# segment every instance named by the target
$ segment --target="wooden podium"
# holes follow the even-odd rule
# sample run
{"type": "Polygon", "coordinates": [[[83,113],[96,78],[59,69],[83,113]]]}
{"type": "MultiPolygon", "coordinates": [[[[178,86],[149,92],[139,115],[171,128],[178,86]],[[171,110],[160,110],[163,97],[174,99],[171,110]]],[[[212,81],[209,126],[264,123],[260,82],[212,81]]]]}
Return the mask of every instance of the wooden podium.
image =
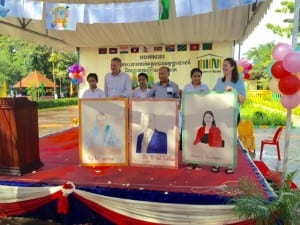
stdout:
{"type": "Polygon", "coordinates": [[[24,97],[16,98],[0,98],[0,174],[7,175],[17,175],[19,176],[25,173],[31,172],[41,167],[42,166],[39,155],[39,143],[38,120],[37,103],[30,101],[24,97]]]}

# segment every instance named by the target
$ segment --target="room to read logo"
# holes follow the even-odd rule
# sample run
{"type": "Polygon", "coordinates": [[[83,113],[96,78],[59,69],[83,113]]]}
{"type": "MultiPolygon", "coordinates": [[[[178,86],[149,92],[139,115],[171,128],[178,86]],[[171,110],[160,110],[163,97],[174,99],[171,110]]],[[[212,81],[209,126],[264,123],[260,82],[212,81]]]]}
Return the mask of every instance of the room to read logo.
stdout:
{"type": "Polygon", "coordinates": [[[196,59],[198,59],[198,69],[199,67],[202,71],[203,72],[217,73],[221,72],[222,65],[223,59],[224,57],[212,54],[205,54],[207,55],[200,56],[196,59]]]}

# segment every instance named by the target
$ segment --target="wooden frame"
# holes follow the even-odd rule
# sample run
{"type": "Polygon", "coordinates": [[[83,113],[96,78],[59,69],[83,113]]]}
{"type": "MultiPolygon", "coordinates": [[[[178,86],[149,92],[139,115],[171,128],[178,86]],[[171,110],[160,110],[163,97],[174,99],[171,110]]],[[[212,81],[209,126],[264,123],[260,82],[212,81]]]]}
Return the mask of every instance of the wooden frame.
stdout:
{"type": "Polygon", "coordinates": [[[236,165],[237,139],[237,95],[234,93],[224,93],[208,92],[206,93],[184,93],[182,99],[182,139],[183,161],[187,163],[191,163],[203,165],[213,165],[235,167],[236,165]],[[209,134],[204,137],[205,129],[205,115],[210,118],[211,121],[215,120],[215,126],[209,130],[209,134]]]}
{"type": "Polygon", "coordinates": [[[129,99],[130,108],[129,119],[130,136],[129,161],[130,165],[154,167],[178,168],[178,112],[179,100],[175,99],[129,99]]]}
{"type": "Polygon", "coordinates": [[[79,149],[79,159],[81,164],[87,166],[118,165],[128,165],[128,100],[125,98],[118,98],[114,99],[110,98],[101,98],[99,99],[80,99],[79,102],[80,132],[79,149]]]}

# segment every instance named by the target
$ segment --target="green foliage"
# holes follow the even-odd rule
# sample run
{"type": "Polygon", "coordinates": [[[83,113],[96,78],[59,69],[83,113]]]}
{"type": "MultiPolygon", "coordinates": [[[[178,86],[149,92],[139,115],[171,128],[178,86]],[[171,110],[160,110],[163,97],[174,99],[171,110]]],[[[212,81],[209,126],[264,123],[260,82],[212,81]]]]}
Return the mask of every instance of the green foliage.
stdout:
{"type": "Polygon", "coordinates": [[[291,189],[291,182],[296,172],[292,172],[285,177],[280,187],[275,192],[276,194],[274,199],[267,199],[263,197],[263,194],[260,188],[256,187],[256,184],[249,179],[248,182],[241,180],[240,179],[238,187],[241,191],[237,191],[238,195],[234,197],[230,203],[235,204],[235,210],[240,218],[249,219],[254,219],[257,225],[267,225],[287,224],[292,225],[299,221],[300,199],[300,194],[299,190],[291,189]],[[240,182],[244,182],[243,188],[241,188],[240,182]]]}
{"type": "MultiPolygon", "coordinates": [[[[282,8],[276,9],[275,12],[279,13],[283,13],[287,14],[285,18],[282,21],[284,22],[285,26],[280,26],[276,24],[275,25],[270,23],[269,23],[265,26],[273,32],[273,33],[282,37],[286,37],[289,38],[291,37],[293,32],[294,14],[293,14],[295,10],[295,1],[281,1],[281,4],[282,8]]],[[[299,37],[299,32],[298,35],[299,37]]]]}
{"type": "MultiPolygon", "coordinates": [[[[6,80],[8,85],[13,85],[29,74],[31,71],[38,70],[48,78],[52,80],[52,72],[53,66],[51,62],[49,62],[52,53],[52,49],[46,46],[36,45],[32,43],[27,42],[13,39],[7,36],[0,35],[0,58],[1,62],[0,67],[0,80],[6,80]]],[[[62,90],[67,90],[69,86],[70,82],[70,78],[68,76],[68,67],[78,61],[76,53],[54,52],[57,56],[58,60],[55,64],[55,73],[59,75],[56,76],[57,81],[59,80],[58,84],[61,84],[62,90]]]]}
{"type": "Polygon", "coordinates": [[[272,62],[273,58],[272,57],[272,50],[274,49],[275,45],[275,44],[271,42],[263,45],[261,44],[257,47],[252,48],[246,52],[246,55],[247,59],[253,62],[253,68],[251,71],[251,78],[254,79],[252,78],[256,75],[261,75],[268,76],[266,73],[266,69],[268,65],[272,62]]]}
{"type": "Polygon", "coordinates": [[[45,109],[50,108],[61,107],[73,105],[77,105],[78,103],[78,98],[62,98],[60,99],[42,100],[38,101],[38,109],[45,109]]]}
{"type": "MultiPolygon", "coordinates": [[[[252,121],[254,125],[278,126],[285,126],[286,124],[286,108],[284,108],[280,102],[281,101],[273,101],[273,100],[269,98],[263,99],[258,98],[254,100],[248,99],[247,99],[241,108],[241,115],[242,119],[246,119],[252,121]]],[[[296,107],[298,108],[292,110],[293,115],[300,115],[300,106],[296,107]]]]}

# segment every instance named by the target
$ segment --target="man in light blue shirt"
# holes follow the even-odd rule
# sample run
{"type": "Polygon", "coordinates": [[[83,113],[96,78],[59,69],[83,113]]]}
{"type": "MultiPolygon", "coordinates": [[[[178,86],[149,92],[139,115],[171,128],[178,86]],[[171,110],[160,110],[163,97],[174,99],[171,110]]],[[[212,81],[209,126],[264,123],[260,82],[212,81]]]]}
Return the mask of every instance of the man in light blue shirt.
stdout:
{"type": "Polygon", "coordinates": [[[179,88],[177,84],[169,80],[170,73],[170,69],[167,67],[162,67],[160,68],[159,69],[159,79],[160,81],[154,84],[148,95],[149,97],[156,98],[179,98],[179,88]]]}
{"type": "Polygon", "coordinates": [[[127,73],[121,71],[121,69],[122,63],[120,58],[116,57],[111,60],[111,72],[110,72],[105,75],[105,88],[104,86],[105,93],[107,97],[128,97],[131,95],[132,83],[130,77],[127,73]]]}

